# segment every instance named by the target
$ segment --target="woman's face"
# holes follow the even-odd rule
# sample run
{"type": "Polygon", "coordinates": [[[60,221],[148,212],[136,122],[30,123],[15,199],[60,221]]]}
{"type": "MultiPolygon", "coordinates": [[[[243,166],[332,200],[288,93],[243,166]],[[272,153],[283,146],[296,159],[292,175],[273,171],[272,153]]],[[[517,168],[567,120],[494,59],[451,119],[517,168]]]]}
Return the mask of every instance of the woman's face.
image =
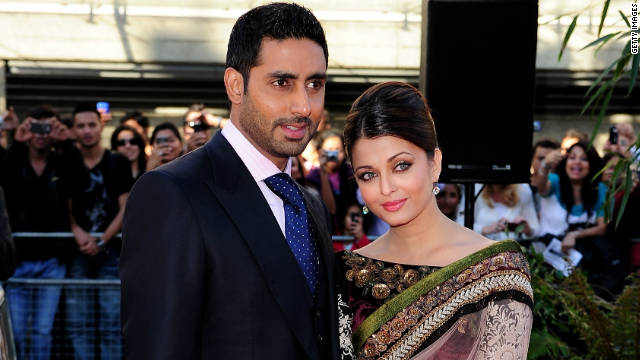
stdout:
{"type": "Polygon", "coordinates": [[[406,140],[392,136],[383,136],[374,138],[362,138],[356,141],[353,147],[352,162],[356,180],[366,204],[377,216],[392,226],[405,225],[425,212],[435,200],[432,192],[433,184],[438,179],[440,172],[441,153],[437,149],[431,161],[423,149],[406,140]]]}
{"type": "Polygon", "coordinates": [[[124,156],[132,162],[136,160],[140,154],[140,150],[137,144],[132,131],[127,130],[123,130],[118,134],[117,139],[117,144],[116,151],[124,156]]]}
{"type": "Polygon", "coordinates": [[[452,218],[458,209],[460,201],[460,194],[456,185],[450,184],[446,184],[436,197],[438,206],[442,213],[446,215],[447,217],[452,218]]]}
{"type": "Polygon", "coordinates": [[[321,147],[322,151],[326,154],[332,153],[337,153],[337,161],[328,161],[327,164],[331,172],[335,172],[339,167],[339,166],[344,160],[345,156],[343,143],[341,138],[336,136],[332,136],[324,140],[321,147]]]}
{"type": "Polygon", "coordinates": [[[580,181],[584,179],[588,174],[590,169],[587,155],[582,147],[578,146],[574,146],[568,154],[566,165],[566,172],[570,180],[580,181]]]}
{"type": "Polygon", "coordinates": [[[162,162],[165,163],[173,160],[180,156],[182,149],[182,144],[178,137],[169,129],[165,129],[158,131],[153,146],[161,151],[162,155],[161,156],[162,162]]]}

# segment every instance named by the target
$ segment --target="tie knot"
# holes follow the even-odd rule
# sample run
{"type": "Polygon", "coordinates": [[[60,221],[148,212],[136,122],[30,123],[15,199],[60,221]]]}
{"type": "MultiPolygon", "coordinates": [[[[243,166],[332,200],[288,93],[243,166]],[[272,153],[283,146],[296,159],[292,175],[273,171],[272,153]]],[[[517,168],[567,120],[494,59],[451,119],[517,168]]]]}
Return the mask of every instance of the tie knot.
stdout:
{"type": "Polygon", "coordinates": [[[304,208],[304,201],[300,190],[292,178],[285,173],[281,172],[265,179],[265,182],[272,191],[284,201],[301,209],[304,208]]]}

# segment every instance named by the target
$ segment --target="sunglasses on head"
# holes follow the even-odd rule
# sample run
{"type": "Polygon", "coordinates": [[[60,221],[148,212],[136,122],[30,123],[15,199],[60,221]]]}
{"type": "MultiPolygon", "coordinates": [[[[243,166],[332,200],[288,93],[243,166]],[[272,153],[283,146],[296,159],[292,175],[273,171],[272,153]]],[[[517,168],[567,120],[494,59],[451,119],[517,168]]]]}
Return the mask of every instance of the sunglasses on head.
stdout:
{"type": "Polygon", "coordinates": [[[139,145],[139,141],[134,138],[132,139],[123,139],[117,140],[116,145],[119,146],[124,146],[128,144],[136,146],[137,145],[139,145]]]}

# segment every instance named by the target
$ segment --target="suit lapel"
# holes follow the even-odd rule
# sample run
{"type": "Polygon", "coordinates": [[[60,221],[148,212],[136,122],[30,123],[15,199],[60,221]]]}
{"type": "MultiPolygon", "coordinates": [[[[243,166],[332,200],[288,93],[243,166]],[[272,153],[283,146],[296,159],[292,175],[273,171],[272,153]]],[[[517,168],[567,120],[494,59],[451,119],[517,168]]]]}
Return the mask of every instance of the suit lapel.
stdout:
{"type": "Polygon", "coordinates": [[[267,285],[276,301],[279,305],[293,332],[307,352],[310,358],[317,358],[317,348],[312,330],[313,328],[309,312],[313,305],[313,300],[303,275],[260,189],[247,169],[223,135],[218,133],[205,147],[212,167],[212,181],[206,184],[225,209],[252,253],[256,262],[263,274],[267,285]]]}

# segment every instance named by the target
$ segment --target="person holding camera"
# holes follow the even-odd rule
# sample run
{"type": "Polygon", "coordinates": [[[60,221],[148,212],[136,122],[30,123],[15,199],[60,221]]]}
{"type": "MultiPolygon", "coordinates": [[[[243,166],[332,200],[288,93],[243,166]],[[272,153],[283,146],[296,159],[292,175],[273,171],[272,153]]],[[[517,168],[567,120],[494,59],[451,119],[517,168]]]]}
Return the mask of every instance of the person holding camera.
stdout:
{"type": "Polygon", "coordinates": [[[498,240],[530,238],[536,234],[539,224],[531,190],[527,184],[486,184],[482,190],[478,199],[475,204],[475,212],[474,230],[493,240],[498,240]]]}
{"type": "Polygon", "coordinates": [[[187,111],[184,116],[183,130],[185,146],[185,153],[190,152],[204,145],[211,137],[213,132],[223,128],[228,119],[223,119],[222,117],[213,115],[207,112],[205,106],[202,104],[192,104],[187,111]]]}
{"type": "Polygon", "coordinates": [[[333,241],[333,248],[335,252],[346,250],[355,250],[365,246],[371,242],[368,238],[364,231],[364,218],[361,211],[361,207],[358,203],[354,201],[347,208],[342,219],[341,226],[342,224],[342,235],[351,236],[354,238],[349,241],[333,241]]]}
{"type": "Polygon", "coordinates": [[[165,122],[155,127],[151,137],[152,151],[147,163],[146,172],[150,171],[179,157],[183,152],[183,143],[179,132],[175,125],[169,122],[165,122]]]}
{"type": "Polygon", "coordinates": [[[337,226],[341,221],[336,215],[342,210],[346,208],[345,200],[355,197],[356,188],[351,167],[344,161],[346,160],[342,135],[333,129],[329,129],[319,134],[318,142],[320,146],[318,150],[320,166],[316,168],[312,168],[307,177],[308,183],[319,191],[322,199],[329,212],[334,218],[334,228],[340,228],[337,226]]]}
{"type": "MultiPolygon", "coordinates": [[[[70,130],[60,122],[58,114],[48,107],[41,106],[30,111],[26,118],[16,129],[14,141],[8,152],[5,167],[0,174],[0,185],[4,188],[11,229],[17,232],[66,232],[70,230],[68,203],[69,194],[79,176],[78,169],[82,162],[80,154],[70,140],[70,130]]],[[[21,286],[9,286],[6,291],[9,302],[18,358],[29,358],[33,356],[49,356],[52,344],[52,331],[61,291],[60,286],[46,286],[35,292],[21,286]],[[27,339],[29,319],[32,323],[31,338],[27,339]]],[[[66,273],[66,261],[73,252],[73,240],[35,237],[37,238],[15,238],[18,265],[13,276],[17,278],[50,279],[63,279],[66,273]]]]}

